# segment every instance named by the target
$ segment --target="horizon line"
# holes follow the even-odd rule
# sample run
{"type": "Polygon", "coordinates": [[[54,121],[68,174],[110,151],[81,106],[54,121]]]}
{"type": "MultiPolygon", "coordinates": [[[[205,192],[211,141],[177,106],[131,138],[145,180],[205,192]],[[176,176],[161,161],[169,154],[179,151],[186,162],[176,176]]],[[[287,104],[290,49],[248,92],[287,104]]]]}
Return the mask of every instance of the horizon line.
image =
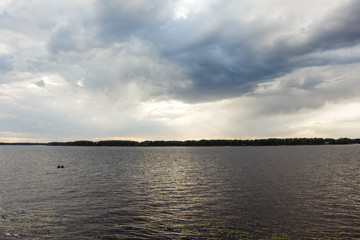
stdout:
{"type": "Polygon", "coordinates": [[[355,138],[343,137],[336,138],[328,137],[270,137],[268,138],[250,138],[246,139],[238,138],[227,139],[217,138],[201,139],[197,140],[193,139],[181,140],[130,140],[124,139],[120,140],[118,139],[96,140],[87,140],[85,139],[81,140],[59,141],[37,142],[0,142],[0,145],[47,145],[53,143],[69,143],[90,142],[94,143],[105,142],[130,142],[135,143],[158,142],[189,142],[212,141],[247,141],[270,140],[274,140],[297,139],[311,139],[334,140],[346,139],[353,140],[360,140],[360,137],[355,138]]]}

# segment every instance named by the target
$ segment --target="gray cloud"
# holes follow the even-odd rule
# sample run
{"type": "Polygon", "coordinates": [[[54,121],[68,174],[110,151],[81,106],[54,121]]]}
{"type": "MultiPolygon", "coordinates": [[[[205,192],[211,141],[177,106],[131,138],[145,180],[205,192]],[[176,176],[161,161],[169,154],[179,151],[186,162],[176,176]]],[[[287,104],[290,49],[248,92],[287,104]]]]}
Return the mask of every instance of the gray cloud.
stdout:
{"type": "Polygon", "coordinates": [[[355,1],[348,1],[348,2],[328,14],[322,19],[313,23],[305,29],[302,30],[301,34],[291,35],[277,41],[272,48],[268,49],[268,61],[274,61],[282,63],[290,69],[306,66],[323,65],[332,64],[335,60],[325,58],[320,61],[311,61],[303,63],[295,61],[296,65],[289,64],[289,60],[306,55],[311,54],[337,50],[338,49],[356,47],[360,42],[360,29],[358,25],[360,17],[355,13],[359,11],[359,4],[355,1]],[[300,37],[300,41],[296,39],[300,37]]]}
{"type": "Polygon", "coordinates": [[[132,37],[151,35],[152,31],[160,27],[171,15],[168,10],[169,1],[163,0],[155,0],[150,2],[143,0],[130,0],[120,1],[110,0],[108,1],[97,1],[95,6],[97,10],[97,14],[95,21],[99,28],[99,37],[109,41],[122,41],[132,37]]]}
{"type": "MultiPolygon", "coordinates": [[[[327,53],[335,50],[358,46],[359,40],[356,12],[357,5],[355,0],[335,9],[305,28],[295,25],[302,20],[292,19],[289,13],[287,22],[280,19],[269,19],[265,16],[257,15],[249,19],[246,11],[257,11],[250,3],[245,4],[231,1],[226,3],[215,1],[209,4],[205,11],[190,15],[185,20],[173,18],[175,4],[162,0],[150,2],[139,0],[137,1],[96,1],[94,15],[83,15],[54,31],[48,44],[49,50],[52,54],[67,60],[76,57],[70,66],[78,65],[86,71],[94,72],[86,78],[85,83],[104,88],[104,84],[111,88],[118,83],[131,81],[144,82],[148,85],[154,85],[157,90],[148,96],[155,96],[173,98],[188,102],[201,102],[240,96],[252,92],[260,82],[268,81],[304,67],[354,62],[360,61],[358,58],[344,57],[340,60],[335,56],[327,56],[327,53]],[[124,68],[126,60],[120,63],[115,56],[108,55],[109,61],[108,66],[103,66],[101,71],[93,71],[101,65],[95,64],[95,69],[87,69],[74,54],[82,54],[86,52],[105,52],[100,49],[113,49],[114,44],[120,45],[124,48],[115,50],[125,53],[128,45],[135,41],[140,42],[136,55],[149,63],[155,57],[155,62],[166,62],[176,67],[180,74],[161,75],[157,78],[153,76],[160,73],[155,69],[141,67],[142,61],[138,68],[134,68],[133,58],[129,57],[131,64],[124,68]],[[146,49],[142,48],[146,44],[146,49]]],[[[95,59],[100,56],[87,54],[95,59]]]]}
{"type": "Polygon", "coordinates": [[[57,54],[61,51],[65,51],[63,52],[70,51],[78,51],[81,46],[82,42],[81,42],[76,38],[80,35],[77,35],[77,29],[72,26],[67,26],[69,27],[62,27],[52,34],[51,38],[48,45],[50,53],[57,54]]]}
{"type": "Polygon", "coordinates": [[[355,46],[360,43],[360,28],[358,23],[360,22],[360,15],[359,17],[360,6],[357,1],[348,1],[341,7],[333,12],[313,28],[313,36],[310,38],[309,45],[314,47],[317,50],[332,50],[340,48],[347,48],[355,46]]]}
{"type": "Polygon", "coordinates": [[[36,84],[37,86],[43,88],[41,87],[45,87],[45,82],[42,80],[35,82],[35,86],[36,84]]]}
{"type": "Polygon", "coordinates": [[[7,72],[12,70],[13,69],[12,56],[5,54],[1,54],[0,57],[0,71],[3,72],[7,72]]]}
{"type": "Polygon", "coordinates": [[[194,16],[190,16],[185,20],[175,20],[169,17],[168,6],[162,1],[157,1],[150,5],[141,1],[116,3],[111,1],[105,4],[101,2],[99,19],[100,36],[104,41],[117,42],[122,42],[125,38],[136,37],[150,42],[163,58],[181,67],[183,72],[192,83],[188,89],[167,89],[166,93],[186,101],[205,101],[238,96],[253,91],[259,82],[266,81],[290,73],[298,68],[331,64],[337,59],[329,59],[324,56],[320,59],[311,57],[311,54],[351,47],[358,45],[360,39],[357,12],[358,4],[354,0],[329,13],[322,19],[318,20],[300,34],[300,29],[296,29],[288,34],[281,35],[268,44],[263,44],[278,30],[291,28],[290,23],[274,20],[268,24],[263,16],[250,20],[240,17],[242,5],[234,2],[213,4],[207,11],[194,16]],[[229,12],[230,7],[238,11],[240,8],[240,13],[229,12]],[[307,57],[307,61],[300,61],[307,57]]]}
{"type": "Polygon", "coordinates": [[[256,98],[254,105],[257,113],[262,115],[283,114],[293,114],[302,111],[310,111],[321,108],[330,103],[335,104],[342,101],[348,101],[357,97],[358,93],[357,87],[359,79],[357,77],[360,73],[358,64],[346,65],[348,66],[340,65],[328,67],[313,67],[303,69],[286,76],[282,77],[271,83],[265,84],[255,93],[248,95],[256,98]]]}

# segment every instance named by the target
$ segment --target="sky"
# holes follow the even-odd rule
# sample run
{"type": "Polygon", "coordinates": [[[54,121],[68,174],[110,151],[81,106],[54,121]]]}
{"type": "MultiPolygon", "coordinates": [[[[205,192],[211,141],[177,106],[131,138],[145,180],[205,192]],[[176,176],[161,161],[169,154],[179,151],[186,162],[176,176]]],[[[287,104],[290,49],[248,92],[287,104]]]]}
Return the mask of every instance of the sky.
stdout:
{"type": "Polygon", "coordinates": [[[360,5],[358,0],[305,0],[299,1],[277,0],[114,0],[0,0],[0,142],[36,142],[116,139],[139,140],[235,139],[311,137],[352,138],[360,137],[360,5]]]}

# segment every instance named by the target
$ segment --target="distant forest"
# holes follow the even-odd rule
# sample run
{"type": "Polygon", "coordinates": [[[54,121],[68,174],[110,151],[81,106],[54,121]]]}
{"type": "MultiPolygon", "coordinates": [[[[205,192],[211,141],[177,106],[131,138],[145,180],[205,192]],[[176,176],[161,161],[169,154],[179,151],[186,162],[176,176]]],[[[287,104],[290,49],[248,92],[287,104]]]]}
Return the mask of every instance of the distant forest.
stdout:
{"type": "Polygon", "coordinates": [[[360,144],[360,138],[353,139],[347,138],[341,138],[337,139],[329,138],[269,138],[267,139],[263,139],[241,140],[237,139],[229,140],[225,139],[203,140],[190,140],[182,141],[170,140],[142,141],[142,142],[127,140],[114,140],[92,141],[85,140],[64,142],[35,143],[6,143],[0,142],[0,145],[36,145],[59,146],[130,146],[134,147],[139,146],[146,147],[165,146],[266,146],[289,145],[322,145],[349,144],[360,144]]]}
{"type": "Polygon", "coordinates": [[[21,143],[22,142],[14,143],[8,143],[0,142],[0,145],[30,145],[28,146],[37,145],[48,145],[48,143],[29,143],[25,142],[21,143]]]}
{"type": "Polygon", "coordinates": [[[199,140],[173,141],[145,141],[139,142],[137,141],[119,140],[89,141],[85,140],[80,141],[62,142],[52,142],[45,144],[51,146],[135,146],[151,147],[158,146],[266,146],[289,145],[307,145],[348,144],[360,144],[360,138],[355,139],[345,138],[334,139],[330,138],[270,138],[268,139],[240,140],[220,140],[199,140]]]}

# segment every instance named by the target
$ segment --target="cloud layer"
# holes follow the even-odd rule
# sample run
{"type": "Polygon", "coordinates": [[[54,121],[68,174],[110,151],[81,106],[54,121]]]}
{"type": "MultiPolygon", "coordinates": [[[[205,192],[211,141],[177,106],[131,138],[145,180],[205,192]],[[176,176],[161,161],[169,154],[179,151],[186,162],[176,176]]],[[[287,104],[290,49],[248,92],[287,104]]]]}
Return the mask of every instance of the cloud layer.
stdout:
{"type": "Polygon", "coordinates": [[[0,3],[0,141],[37,141],[111,138],[130,139],[169,139],[236,138],[314,136],[325,137],[355,137],[359,116],[356,109],[359,104],[357,87],[360,66],[360,5],[354,0],[328,2],[323,0],[294,2],[280,0],[268,1],[246,0],[242,1],[164,0],[86,1],[82,0],[62,1],[9,1],[0,3]],[[331,111],[336,111],[341,116],[335,116],[331,111]]]}

